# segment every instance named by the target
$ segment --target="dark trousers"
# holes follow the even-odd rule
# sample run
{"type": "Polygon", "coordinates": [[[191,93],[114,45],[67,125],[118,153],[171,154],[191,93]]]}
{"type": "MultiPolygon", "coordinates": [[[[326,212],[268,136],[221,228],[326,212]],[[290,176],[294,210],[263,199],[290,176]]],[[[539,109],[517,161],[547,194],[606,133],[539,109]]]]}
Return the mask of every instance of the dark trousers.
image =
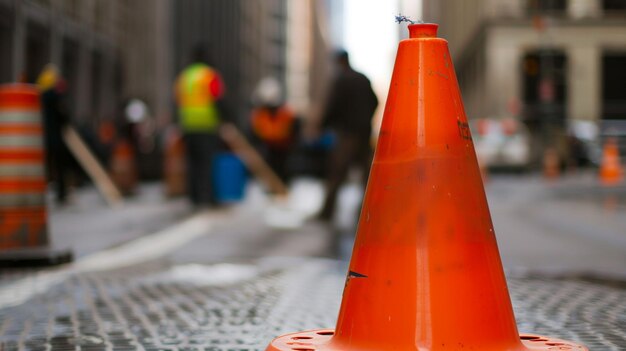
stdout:
{"type": "Polygon", "coordinates": [[[290,176],[287,167],[287,161],[291,151],[287,148],[268,148],[266,155],[266,160],[268,164],[274,171],[283,182],[289,182],[290,176]]]}
{"type": "Polygon", "coordinates": [[[67,187],[71,157],[69,151],[63,142],[59,142],[53,145],[47,145],[46,150],[46,157],[47,179],[55,182],[55,195],[57,203],[64,203],[67,199],[67,187]]]}
{"type": "Polygon", "coordinates": [[[369,136],[341,135],[338,136],[338,142],[336,148],[331,152],[326,185],[326,196],[322,210],[320,214],[320,218],[326,220],[330,220],[334,215],[338,191],[345,180],[351,167],[356,166],[361,169],[363,177],[363,187],[365,187],[369,176],[369,172],[372,160],[372,151],[369,142],[369,136]]]}
{"type": "Polygon", "coordinates": [[[212,163],[219,146],[219,138],[217,134],[211,133],[186,133],[185,136],[187,171],[187,190],[189,198],[192,204],[197,205],[210,205],[216,203],[212,186],[212,163]]]}

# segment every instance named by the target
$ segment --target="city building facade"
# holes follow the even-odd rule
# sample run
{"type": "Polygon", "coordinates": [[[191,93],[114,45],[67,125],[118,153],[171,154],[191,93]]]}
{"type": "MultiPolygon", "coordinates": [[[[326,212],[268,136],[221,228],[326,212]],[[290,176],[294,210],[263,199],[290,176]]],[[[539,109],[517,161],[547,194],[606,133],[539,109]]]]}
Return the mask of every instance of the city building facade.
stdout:
{"type": "Polygon", "coordinates": [[[150,116],[166,123],[176,122],[172,85],[176,76],[189,61],[193,47],[203,45],[209,53],[213,64],[222,74],[227,87],[226,102],[230,116],[236,122],[245,123],[250,109],[252,92],[258,81],[267,76],[274,76],[287,86],[286,98],[295,104],[302,113],[308,110],[310,97],[322,84],[323,75],[314,73],[325,65],[312,69],[309,64],[317,62],[312,56],[327,58],[327,51],[320,33],[315,2],[309,0],[291,5],[285,0],[254,1],[232,0],[160,0],[148,1],[126,0],[107,1],[91,0],[0,0],[0,82],[22,81],[33,82],[47,63],[57,64],[68,83],[72,120],[96,126],[100,120],[119,117],[123,100],[137,97],[147,103],[150,116]]]}
{"type": "Polygon", "coordinates": [[[512,116],[522,118],[536,138],[534,144],[549,144],[554,141],[540,137],[544,131],[553,127],[563,130],[574,121],[590,121],[601,125],[603,121],[626,119],[626,30],[626,0],[500,0],[438,1],[424,0],[424,19],[440,23],[440,35],[449,41],[468,116],[475,118],[512,116]]]}
{"type": "Polygon", "coordinates": [[[96,120],[115,113],[114,101],[118,99],[120,82],[119,77],[122,61],[119,48],[119,39],[122,35],[119,24],[121,19],[118,13],[123,10],[124,3],[115,1],[75,0],[0,0],[0,82],[22,81],[33,83],[46,64],[52,63],[58,66],[67,81],[70,100],[70,111],[75,121],[96,120]]]}
{"type": "Polygon", "coordinates": [[[193,49],[201,45],[208,53],[211,63],[222,75],[226,85],[225,105],[231,119],[237,122],[244,122],[250,109],[252,92],[257,82],[265,76],[275,76],[280,82],[285,82],[286,13],[286,0],[255,1],[233,0],[215,0],[211,1],[195,0],[185,0],[173,2],[173,63],[175,72],[180,72],[190,61],[193,49]]]}

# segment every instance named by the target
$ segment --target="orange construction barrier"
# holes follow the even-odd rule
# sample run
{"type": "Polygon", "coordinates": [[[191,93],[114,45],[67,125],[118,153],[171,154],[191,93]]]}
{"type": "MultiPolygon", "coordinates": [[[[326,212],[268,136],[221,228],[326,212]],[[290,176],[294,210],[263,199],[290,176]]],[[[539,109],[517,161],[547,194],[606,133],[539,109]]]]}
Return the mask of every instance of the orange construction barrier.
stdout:
{"type": "Polygon", "coordinates": [[[164,164],[163,175],[164,173],[165,194],[170,197],[183,196],[186,191],[186,170],[185,147],[182,136],[179,133],[173,132],[167,136],[165,147],[164,164]]]}
{"type": "Polygon", "coordinates": [[[527,334],[518,334],[470,132],[446,41],[436,37],[437,24],[411,24],[409,28],[410,38],[400,43],[375,156],[361,213],[356,240],[345,286],[341,308],[335,330],[316,330],[280,336],[268,346],[267,351],[288,350],[508,350],[587,350],[584,346],[567,341],[527,334]]]}
{"type": "Polygon", "coordinates": [[[131,145],[128,141],[122,139],[115,144],[110,163],[110,167],[111,177],[121,192],[125,195],[130,195],[134,193],[137,183],[137,170],[135,157],[135,153],[131,145]]]}
{"type": "Polygon", "coordinates": [[[10,84],[0,86],[0,266],[10,265],[49,264],[63,263],[71,260],[71,254],[66,251],[54,251],[48,249],[49,241],[47,230],[45,158],[43,143],[43,132],[38,89],[34,86],[23,84],[10,84]]]}
{"type": "Polygon", "coordinates": [[[616,138],[608,138],[604,144],[602,161],[599,175],[601,184],[609,186],[619,184],[623,178],[623,170],[620,162],[619,151],[616,138]]]}

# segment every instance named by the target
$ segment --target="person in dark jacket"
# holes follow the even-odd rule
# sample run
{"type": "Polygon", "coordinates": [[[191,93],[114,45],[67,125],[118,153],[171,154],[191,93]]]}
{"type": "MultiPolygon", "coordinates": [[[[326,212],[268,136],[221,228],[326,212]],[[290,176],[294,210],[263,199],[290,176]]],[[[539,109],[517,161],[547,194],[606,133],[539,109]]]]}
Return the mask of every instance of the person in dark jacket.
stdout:
{"type": "Polygon", "coordinates": [[[55,182],[56,203],[63,204],[67,202],[67,186],[70,168],[71,157],[62,137],[63,129],[69,124],[69,118],[65,99],[66,85],[65,81],[61,76],[56,66],[49,64],[44,69],[38,78],[37,83],[41,93],[41,102],[44,130],[44,134],[46,157],[46,166],[48,179],[55,182]]]}
{"type": "Polygon", "coordinates": [[[319,218],[323,220],[330,220],[334,214],[338,190],[346,178],[351,166],[358,166],[362,172],[364,186],[367,182],[372,158],[372,150],[370,142],[372,128],[371,121],[378,104],[378,100],[367,77],[350,66],[348,52],[341,50],[336,53],[335,59],[338,70],[337,74],[332,84],[322,118],[322,125],[333,130],[337,137],[337,144],[330,156],[326,188],[326,197],[319,218]]]}

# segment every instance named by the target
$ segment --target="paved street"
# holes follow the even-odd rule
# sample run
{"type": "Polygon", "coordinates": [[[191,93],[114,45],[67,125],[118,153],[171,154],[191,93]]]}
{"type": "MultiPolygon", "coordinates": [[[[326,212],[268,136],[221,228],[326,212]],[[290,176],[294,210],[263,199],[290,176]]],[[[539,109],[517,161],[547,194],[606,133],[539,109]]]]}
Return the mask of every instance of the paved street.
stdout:
{"type": "MultiPolygon", "coordinates": [[[[551,183],[538,176],[497,175],[491,177],[485,186],[503,263],[507,269],[557,273],[589,274],[626,279],[626,190],[603,190],[604,195],[598,194],[592,174],[587,173],[558,183],[551,183]]],[[[311,215],[320,204],[322,187],[317,182],[304,180],[298,182],[290,200],[278,202],[270,200],[257,185],[251,186],[245,203],[211,212],[212,226],[195,241],[169,254],[175,262],[195,262],[212,263],[272,256],[328,256],[332,235],[323,224],[303,218],[311,215]]],[[[108,208],[93,189],[87,188],[78,192],[69,206],[59,208],[51,205],[50,225],[54,247],[72,247],[76,257],[116,246],[173,225],[192,214],[184,198],[166,199],[162,194],[159,184],[144,184],[136,197],[129,199],[121,208],[108,208]]],[[[355,228],[349,224],[359,200],[358,185],[345,187],[339,200],[341,204],[336,222],[345,234],[343,258],[348,259],[351,244],[349,240],[355,228]]]]}
{"type": "MultiPolygon", "coordinates": [[[[5,271],[0,280],[0,340],[3,350],[188,350],[262,350],[271,337],[285,332],[333,326],[341,296],[350,234],[343,235],[344,261],[335,259],[333,239],[339,232],[309,218],[321,202],[321,184],[311,181],[299,181],[288,199],[272,200],[257,186],[251,186],[244,203],[218,209],[193,213],[182,199],[168,200],[162,197],[157,184],[144,185],[136,198],[130,199],[123,208],[106,209],[92,189],[81,190],[68,208],[51,208],[52,236],[56,246],[73,246],[78,259],[73,264],[50,269],[5,271]]],[[[626,347],[626,282],[626,199],[623,189],[598,191],[591,173],[551,183],[535,176],[492,176],[487,185],[487,193],[520,331],[540,333],[583,342],[594,350],[619,350],[626,347]]],[[[358,187],[352,186],[342,191],[339,224],[348,233],[350,214],[357,203],[358,187]]]]}
{"type": "Polygon", "coordinates": [[[594,275],[626,278],[626,195],[624,190],[603,190],[607,195],[596,195],[595,180],[591,173],[571,179],[567,179],[564,183],[547,183],[544,179],[537,177],[493,177],[486,188],[492,217],[504,266],[510,269],[525,269],[542,272],[581,274],[588,273],[594,275]]]}

